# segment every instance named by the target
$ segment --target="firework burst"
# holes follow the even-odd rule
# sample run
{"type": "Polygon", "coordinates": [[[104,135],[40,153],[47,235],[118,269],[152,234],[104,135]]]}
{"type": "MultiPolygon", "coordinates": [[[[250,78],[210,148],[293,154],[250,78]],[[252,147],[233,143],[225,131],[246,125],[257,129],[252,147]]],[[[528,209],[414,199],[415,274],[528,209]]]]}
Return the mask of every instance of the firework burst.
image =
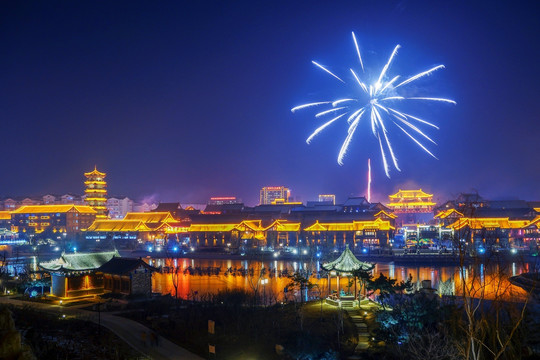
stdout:
{"type": "MultiPolygon", "coordinates": [[[[330,101],[322,101],[305,104],[291,108],[292,112],[302,109],[314,107],[326,107],[326,109],[317,113],[314,117],[328,119],[311,134],[306,140],[308,144],[327,127],[341,119],[346,119],[348,126],[348,132],[338,154],[337,163],[343,166],[343,161],[353,137],[362,119],[367,119],[373,136],[377,139],[381,154],[386,177],[390,177],[390,161],[396,170],[401,171],[395,154],[389,138],[389,131],[394,128],[405,134],[425,152],[435,158],[437,157],[418,139],[436,144],[420,127],[427,126],[439,129],[435,124],[405,112],[399,110],[399,103],[406,101],[430,101],[456,104],[454,100],[436,97],[410,97],[401,93],[407,85],[436,71],[444,68],[444,65],[439,65],[402,80],[401,76],[389,76],[388,72],[401,45],[396,46],[374,82],[370,83],[363,81],[365,74],[364,64],[354,31],[352,36],[359,62],[361,72],[350,69],[351,80],[359,87],[361,95],[357,98],[343,98],[330,101]]],[[[312,61],[315,66],[342,83],[347,82],[319,63],[312,61]]]]}

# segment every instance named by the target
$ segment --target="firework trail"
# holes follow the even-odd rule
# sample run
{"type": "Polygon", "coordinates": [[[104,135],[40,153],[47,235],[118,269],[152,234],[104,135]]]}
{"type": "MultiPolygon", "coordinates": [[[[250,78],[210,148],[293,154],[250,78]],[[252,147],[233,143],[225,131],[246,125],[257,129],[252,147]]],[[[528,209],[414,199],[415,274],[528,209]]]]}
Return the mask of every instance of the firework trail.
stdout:
{"type": "MultiPolygon", "coordinates": [[[[390,177],[390,162],[396,170],[400,171],[397,159],[389,138],[391,127],[397,129],[405,134],[425,152],[435,158],[434,154],[421,142],[416,138],[419,136],[432,143],[437,144],[418,127],[425,125],[439,129],[436,125],[418,117],[398,110],[399,103],[410,100],[440,102],[456,104],[453,100],[435,97],[408,97],[399,93],[400,89],[417,80],[430,75],[437,70],[443,69],[445,65],[439,65],[400,81],[401,76],[390,77],[387,75],[394,59],[397,55],[400,45],[395,46],[388,60],[379,74],[376,81],[370,84],[362,80],[366,77],[364,64],[354,31],[352,37],[362,73],[360,75],[351,68],[349,70],[364,96],[357,98],[346,98],[329,101],[322,101],[305,104],[291,108],[292,112],[303,109],[314,107],[327,107],[315,115],[316,118],[333,116],[314,131],[306,140],[308,144],[320,133],[329,126],[347,115],[348,132],[338,154],[337,163],[342,165],[354,135],[362,119],[366,119],[373,135],[378,141],[386,177],[390,177]]],[[[345,84],[346,82],[327,68],[317,62],[311,61],[315,66],[339,81],[345,84]]]]}

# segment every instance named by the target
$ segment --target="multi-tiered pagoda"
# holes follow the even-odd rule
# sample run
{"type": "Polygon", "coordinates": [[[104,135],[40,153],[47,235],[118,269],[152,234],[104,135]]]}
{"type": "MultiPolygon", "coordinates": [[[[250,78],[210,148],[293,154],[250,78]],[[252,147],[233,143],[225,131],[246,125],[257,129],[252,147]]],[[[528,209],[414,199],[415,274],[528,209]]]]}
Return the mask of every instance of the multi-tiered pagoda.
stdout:
{"type": "Polygon", "coordinates": [[[96,219],[107,219],[107,209],[106,205],[107,197],[107,190],[106,188],[107,184],[105,180],[106,174],[98,171],[96,166],[93,171],[84,174],[86,178],[85,185],[86,186],[85,191],[85,203],[92,208],[97,211],[96,219]]]}

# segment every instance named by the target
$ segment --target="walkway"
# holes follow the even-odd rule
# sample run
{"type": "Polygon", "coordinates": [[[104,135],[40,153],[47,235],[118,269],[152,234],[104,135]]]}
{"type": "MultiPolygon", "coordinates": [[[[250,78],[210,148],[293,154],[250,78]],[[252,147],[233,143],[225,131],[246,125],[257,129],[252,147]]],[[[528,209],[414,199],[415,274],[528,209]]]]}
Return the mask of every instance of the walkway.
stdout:
{"type": "Polygon", "coordinates": [[[350,316],[357,329],[358,337],[358,343],[355,349],[355,355],[368,349],[370,345],[369,340],[370,336],[365,319],[365,311],[357,308],[353,309],[346,309],[350,316]]]}
{"type": "Polygon", "coordinates": [[[366,321],[367,317],[373,316],[373,311],[377,309],[378,305],[368,300],[362,300],[359,307],[344,307],[343,310],[347,311],[357,329],[358,337],[358,341],[357,346],[354,354],[348,358],[349,360],[362,359],[363,358],[362,353],[368,350],[370,346],[370,335],[366,321]]]}
{"type": "Polygon", "coordinates": [[[82,320],[91,321],[95,323],[99,323],[113,332],[129,345],[136,350],[150,359],[157,360],[204,360],[202,358],[160,336],[159,337],[157,346],[152,346],[142,343],[142,332],[150,334],[151,330],[136,321],[102,312],[100,315],[94,312],[80,309],[40,303],[29,302],[13,299],[9,297],[0,297],[0,303],[9,304],[20,307],[28,306],[61,316],[61,315],[72,316],[82,320]]]}

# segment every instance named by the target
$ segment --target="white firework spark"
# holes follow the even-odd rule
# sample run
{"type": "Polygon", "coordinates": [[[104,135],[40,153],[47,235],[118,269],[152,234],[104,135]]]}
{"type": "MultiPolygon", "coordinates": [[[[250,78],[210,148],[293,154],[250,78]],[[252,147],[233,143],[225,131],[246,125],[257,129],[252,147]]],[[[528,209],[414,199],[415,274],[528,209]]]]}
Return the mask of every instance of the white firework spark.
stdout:
{"type": "MultiPolygon", "coordinates": [[[[390,168],[387,153],[395,169],[400,171],[395,153],[389,139],[389,127],[393,125],[417,144],[425,152],[435,158],[437,157],[416,138],[410,132],[415,133],[432,143],[437,144],[416,125],[425,125],[439,129],[435,124],[396,109],[393,104],[407,100],[430,101],[457,104],[453,100],[435,97],[410,97],[399,94],[397,90],[444,67],[444,65],[439,65],[410,77],[398,83],[400,76],[386,77],[400,46],[396,45],[387,62],[382,69],[374,83],[370,84],[362,81],[363,76],[359,76],[354,70],[350,69],[352,75],[365,96],[357,98],[346,98],[329,101],[323,101],[306,104],[294,107],[291,111],[318,106],[331,106],[317,113],[316,118],[332,115],[334,117],[320,126],[307,138],[308,145],[313,138],[330,125],[346,115],[349,126],[347,135],[340,149],[337,160],[338,164],[343,165],[343,161],[355,132],[361,120],[365,117],[369,119],[371,131],[379,144],[381,155],[386,176],[390,177],[390,168]]],[[[364,73],[364,64],[354,31],[352,36],[362,73],[364,73]]],[[[319,63],[312,61],[314,65],[342,83],[346,83],[344,80],[319,63]]]]}

